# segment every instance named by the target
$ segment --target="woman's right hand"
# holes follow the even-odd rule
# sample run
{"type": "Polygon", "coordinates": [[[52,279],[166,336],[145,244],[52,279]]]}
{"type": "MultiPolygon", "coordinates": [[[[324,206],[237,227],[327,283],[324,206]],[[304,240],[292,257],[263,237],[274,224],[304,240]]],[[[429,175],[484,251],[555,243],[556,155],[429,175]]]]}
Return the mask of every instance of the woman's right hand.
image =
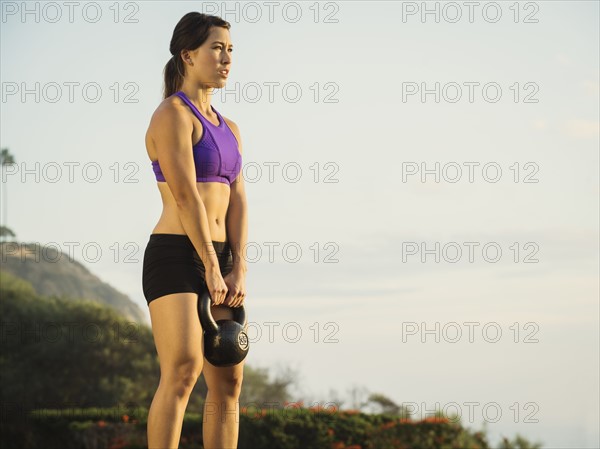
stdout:
{"type": "Polygon", "coordinates": [[[205,280],[208,290],[210,296],[212,300],[212,305],[218,305],[224,303],[228,290],[227,286],[223,278],[219,267],[215,266],[214,268],[206,270],[205,275],[205,280]]]}

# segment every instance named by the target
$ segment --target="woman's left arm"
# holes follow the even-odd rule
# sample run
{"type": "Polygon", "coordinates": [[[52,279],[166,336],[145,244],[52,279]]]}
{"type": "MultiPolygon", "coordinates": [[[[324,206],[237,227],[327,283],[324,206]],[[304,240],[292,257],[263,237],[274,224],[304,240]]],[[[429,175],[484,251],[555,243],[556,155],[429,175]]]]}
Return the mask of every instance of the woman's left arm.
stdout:
{"type": "MultiPolygon", "coordinates": [[[[230,304],[232,294],[243,294],[245,297],[245,277],[247,269],[246,256],[246,251],[248,231],[248,210],[242,169],[235,181],[230,184],[230,196],[227,215],[226,216],[226,226],[227,240],[232,251],[233,261],[233,267],[231,272],[225,280],[228,285],[229,290],[225,302],[226,305],[234,306],[242,304],[244,298],[238,298],[230,304]]],[[[238,142],[238,147],[241,155],[242,153],[242,143],[239,129],[234,122],[227,120],[228,123],[238,142]]]]}

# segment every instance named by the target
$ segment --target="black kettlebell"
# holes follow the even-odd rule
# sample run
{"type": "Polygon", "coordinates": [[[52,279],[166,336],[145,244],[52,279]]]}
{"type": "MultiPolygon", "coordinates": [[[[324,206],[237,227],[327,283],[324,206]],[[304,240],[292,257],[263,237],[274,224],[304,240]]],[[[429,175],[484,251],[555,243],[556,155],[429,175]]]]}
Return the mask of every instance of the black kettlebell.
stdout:
{"type": "Polygon", "coordinates": [[[212,364],[216,366],[223,367],[235,365],[241,362],[247,355],[249,348],[249,342],[248,337],[243,328],[246,323],[246,315],[244,306],[236,307],[232,308],[234,320],[222,319],[215,322],[212,316],[210,308],[212,300],[209,293],[206,288],[199,301],[199,314],[204,334],[204,357],[212,364]]]}

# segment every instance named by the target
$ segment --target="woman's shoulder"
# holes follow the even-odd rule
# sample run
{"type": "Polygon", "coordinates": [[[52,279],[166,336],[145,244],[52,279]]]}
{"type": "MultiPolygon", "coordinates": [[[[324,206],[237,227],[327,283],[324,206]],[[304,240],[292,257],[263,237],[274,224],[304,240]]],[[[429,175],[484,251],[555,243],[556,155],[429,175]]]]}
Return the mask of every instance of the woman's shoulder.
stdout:
{"type": "Polygon", "coordinates": [[[181,98],[176,95],[172,95],[164,99],[161,102],[156,108],[151,117],[151,122],[163,122],[165,121],[170,122],[185,119],[189,119],[189,115],[185,104],[181,98]]]}
{"type": "Polygon", "coordinates": [[[185,110],[185,104],[181,98],[177,95],[174,94],[164,99],[160,102],[155,110],[154,114],[162,114],[176,112],[185,110]]]}
{"type": "Polygon", "coordinates": [[[183,128],[187,132],[191,132],[193,129],[193,124],[185,105],[181,99],[177,95],[173,95],[162,100],[153,113],[150,119],[147,134],[161,133],[168,129],[183,128]]]}

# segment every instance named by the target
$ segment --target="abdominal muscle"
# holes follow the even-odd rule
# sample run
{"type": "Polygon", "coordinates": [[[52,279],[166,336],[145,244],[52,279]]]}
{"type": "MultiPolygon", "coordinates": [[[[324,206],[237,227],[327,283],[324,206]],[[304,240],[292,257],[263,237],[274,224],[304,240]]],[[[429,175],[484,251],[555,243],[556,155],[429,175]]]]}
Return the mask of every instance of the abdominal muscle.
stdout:
{"type": "MultiPolygon", "coordinates": [[[[212,240],[222,242],[227,240],[226,231],[226,224],[225,220],[229,201],[230,188],[227,184],[216,182],[204,182],[202,183],[196,183],[198,192],[206,210],[210,234],[212,240]]],[[[187,234],[180,219],[176,202],[166,182],[157,182],[163,204],[163,209],[160,217],[152,232],[154,233],[187,234]]]]}

